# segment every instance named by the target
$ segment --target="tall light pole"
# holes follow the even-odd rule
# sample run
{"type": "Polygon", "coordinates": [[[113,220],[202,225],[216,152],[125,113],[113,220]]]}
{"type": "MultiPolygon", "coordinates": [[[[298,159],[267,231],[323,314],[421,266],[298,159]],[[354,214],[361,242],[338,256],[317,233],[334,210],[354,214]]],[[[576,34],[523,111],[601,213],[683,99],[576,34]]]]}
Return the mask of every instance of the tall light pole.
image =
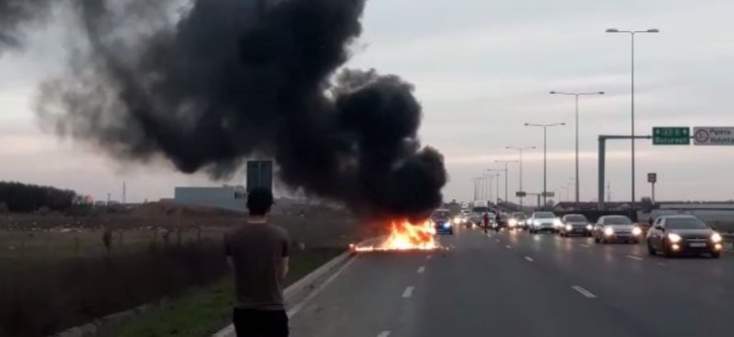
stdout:
{"type": "Polygon", "coordinates": [[[479,197],[479,181],[483,178],[476,177],[471,179],[474,183],[474,201],[477,201],[479,197]]]}
{"type": "Polygon", "coordinates": [[[635,135],[635,61],[635,38],[636,34],[653,33],[660,33],[659,29],[635,30],[621,30],[614,28],[610,28],[605,31],[608,33],[621,33],[630,35],[631,47],[631,137],[631,183],[631,190],[632,208],[634,211],[636,204],[636,175],[635,146],[636,142],[635,135]]]}
{"type": "Polygon", "coordinates": [[[560,95],[575,96],[575,178],[576,182],[575,187],[575,203],[578,205],[580,202],[580,180],[579,173],[580,169],[579,158],[579,136],[580,132],[579,115],[579,97],[582,96],[603,95],[606,94],[602,91],[596,92],[563,92],[551,91],[550,94],[553,95],[560,95]]]}
{"type": "MultiPolygon", "coordinates": [[[[523,189],[523,152],[526,150],[536,150],[536,146],[520,147],[507,146],[506,149],[511,150],[517,151],[519,154],[519,188],[520,192],[525,192],[523,189]]],[[[524,197],[519,197],[519,203],[522,209],[524,197]]]]}
{"type": "Polygon", "coordinates": [[[543,173],[544,171],[543,178],[543,191],[542,195],[543,201],[543,209],[547,206],[547,149],[547,130],[549,127],[564,126],[567,124],[565,123],[557,123],[543,124],[525,123],[525,126],[530,127],[539,127],[543,128],[544,140],[544,158],[543,173]]]}
{"type": "Polygon", "coordinates": [[[505,181],[504,190],[505,188],[504,195],[504,201],[507,202],[509,201],[508,190],[508,182],[509,164],[519,163],[519,161],[515,160],[504,161],[500,160],[496,160],[495,163],[502,164],[504,164],[504,169],[501,171],[504,171],[505,177],[505,181]]]}
{"type": "Polygon", "coordinates": [[[500,173],[498,173],[502,170],[494,169],[487,169],[487,172],[493,173],[495,174],[489,174],[488,177],[493,178],[491,179],[496,178],[495,190],[495,203],[498,208],[500,203],[499,188],[499,183],[500,173]]]}

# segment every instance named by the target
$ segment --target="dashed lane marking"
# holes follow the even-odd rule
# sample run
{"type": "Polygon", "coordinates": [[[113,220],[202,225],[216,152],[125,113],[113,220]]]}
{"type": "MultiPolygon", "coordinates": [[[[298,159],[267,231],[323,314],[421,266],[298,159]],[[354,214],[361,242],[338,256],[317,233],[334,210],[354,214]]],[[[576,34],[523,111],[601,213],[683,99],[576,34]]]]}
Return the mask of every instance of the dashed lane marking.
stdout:
{"type": "Polygon", "coordinates": [[[591,299],[596,298],[596,295],[595,295],[588,290],[580,286],[577,285],[570,287],[585,297],[591,299]]]}
{"type": "Polygon", "coordinates": [[[534,259],[532,257],[526,256],[523,258],[529,262],[534,262],[534,259]]]}
{"type": "Polygon", "coordinates": [[[633,255],[627,255],[626,257],[633,260],[639,261],[643,261],[644,259],[641,257],[633,255]]]}
{"type": "Polygon", "coordinates": [[[419,274],[423,274],[425,271],[425,266],[422,266],[418,268],[417,273],[419,274]]]}
{"type": "Polygon", "coordinates": [[[402,295],[402,298],[409,299],[407,298],[411,298],[415,289],[415,287],[413,286],[409,286],[408,288],[407,286],[402,295]]]}
{"type": "Polygon", "coordinates": [[[382,331],[381,333],[376,336],[378,337],[389,337],[391,335],[391,331],[382,331]]]}

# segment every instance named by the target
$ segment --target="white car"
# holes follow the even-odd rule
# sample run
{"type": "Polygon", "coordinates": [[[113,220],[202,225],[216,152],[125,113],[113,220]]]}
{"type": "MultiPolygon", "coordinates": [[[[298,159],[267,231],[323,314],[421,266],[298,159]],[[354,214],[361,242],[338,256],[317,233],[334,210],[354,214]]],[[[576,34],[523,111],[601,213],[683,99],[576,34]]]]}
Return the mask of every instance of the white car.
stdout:
{"type": "Polygon", "coordinates": [[[559,218],[555,214],[551,212],[534,212],[531,216],[527,221],[528,226],[530,233],[534,233],[533,234],[545,231],[553,233],[557,232],[561,222],[559,218]]]}

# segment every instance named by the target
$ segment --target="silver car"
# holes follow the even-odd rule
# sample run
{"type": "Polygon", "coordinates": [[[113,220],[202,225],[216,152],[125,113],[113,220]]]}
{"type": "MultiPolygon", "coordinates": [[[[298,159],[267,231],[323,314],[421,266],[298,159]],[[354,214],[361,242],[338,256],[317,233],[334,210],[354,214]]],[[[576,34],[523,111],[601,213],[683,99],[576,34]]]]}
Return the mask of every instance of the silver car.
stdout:
{"type": "Polygon", "coordinates": [[[594,239],[596,243],[620,242],[635,243],[639,243],[642,239],[642,235],[643,233],[640,227],[634,224],[628,217],[620,215],[601,216],[594,227],[593,232],[594,239]]]}

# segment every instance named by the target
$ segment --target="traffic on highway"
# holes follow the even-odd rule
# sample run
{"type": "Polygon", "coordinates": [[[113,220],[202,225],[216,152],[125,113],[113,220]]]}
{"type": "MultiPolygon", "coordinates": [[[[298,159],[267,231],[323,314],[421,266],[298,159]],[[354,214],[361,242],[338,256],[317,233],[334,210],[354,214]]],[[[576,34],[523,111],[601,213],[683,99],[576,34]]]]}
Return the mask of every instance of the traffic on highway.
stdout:
{"type": "MultiPolygon", "coordinates": [[[[704,222],[692,215],[669,215],[658,217],[652,226],[641,226],[625,216],[610,214],[595,218],[577,213],[563,215],[548,211],[533,212],[529,217],[522,211],[476,208],[485,214],[473,214],[470,207],[454,213],[452,221],[442,222],[454,230],[436,234],[441,250],[384,251],[379,253],[356,253],[348,264],[337,272],[339,276],[293,316],[293,327],[304,336],[343,336],[347,330],[352,336],[585,336],[732,336],[730,308],[734,299],[734,255],[729,242],[704,222]],[[502,226],[488,220],[487,214],[508,216],[507,226],[502,226]]],[[[447,209],[439,209],[436,216],[443,216],[447,209]]]]}

